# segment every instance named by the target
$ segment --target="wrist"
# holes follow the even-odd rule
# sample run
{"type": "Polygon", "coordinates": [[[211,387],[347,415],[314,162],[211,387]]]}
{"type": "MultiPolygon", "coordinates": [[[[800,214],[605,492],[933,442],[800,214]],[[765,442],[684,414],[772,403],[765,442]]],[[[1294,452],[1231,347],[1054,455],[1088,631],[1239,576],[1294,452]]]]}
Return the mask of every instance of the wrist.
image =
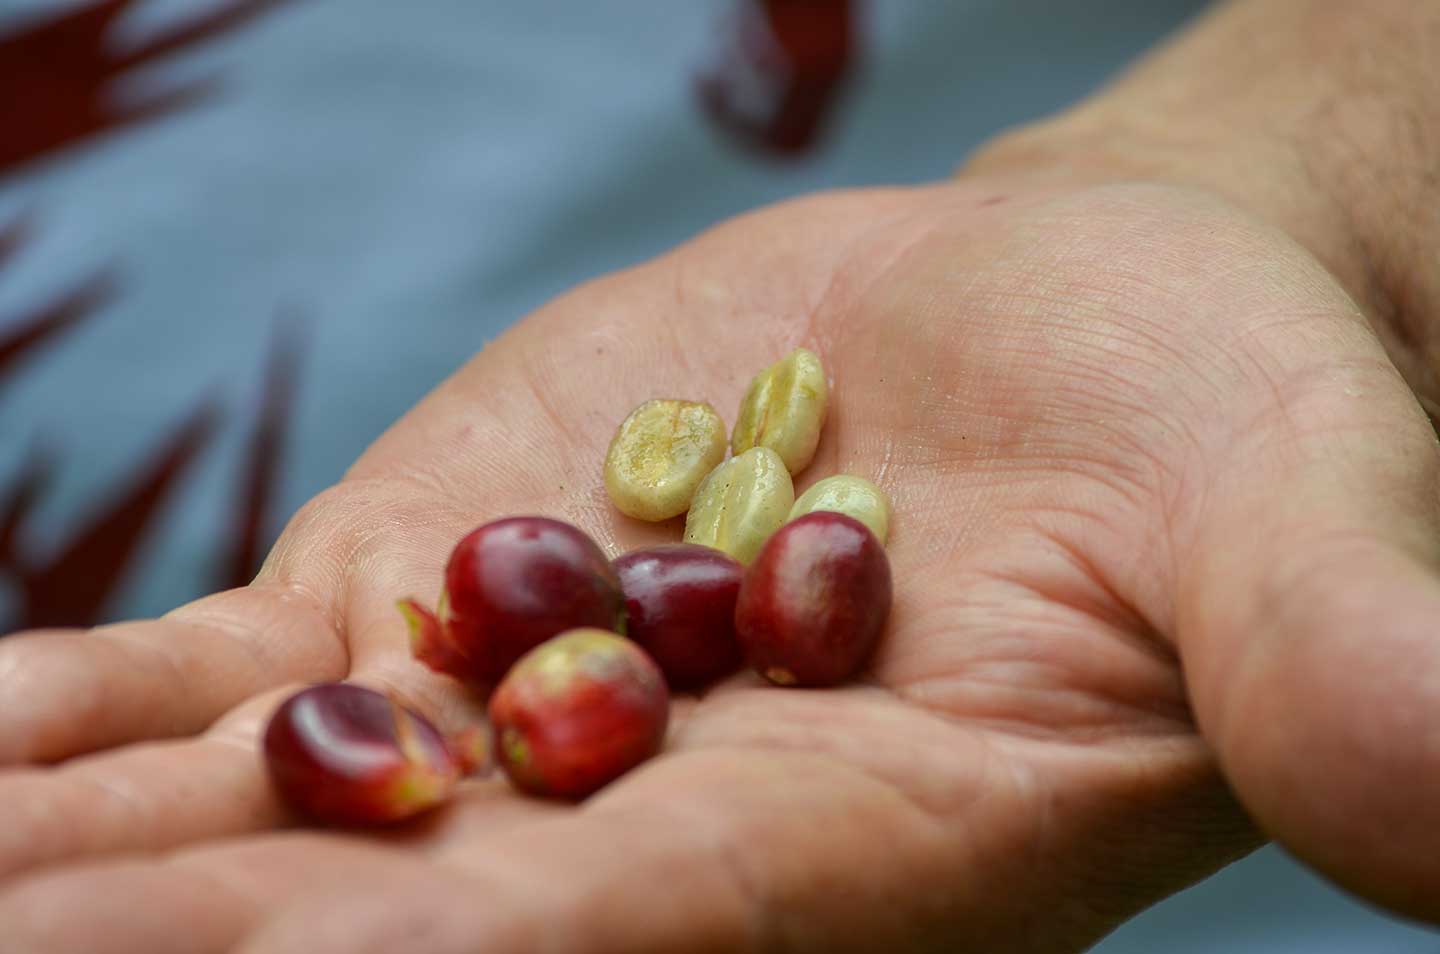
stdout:
{"type": "Polygon", "coordinates": [[[1440,410],[1440,97],[1440,9],[1430,0],[1383,0],[1355,5],[1342,0],[1231,0],[1098,95],[1060,116],[1002,135],[973,156],[962,172],[1019,174],[1072,183],[1143,179],[1203,188],[1282,229],[1324,263],[1355,299],[1396,364],[1434,418],[1440,410]]]}

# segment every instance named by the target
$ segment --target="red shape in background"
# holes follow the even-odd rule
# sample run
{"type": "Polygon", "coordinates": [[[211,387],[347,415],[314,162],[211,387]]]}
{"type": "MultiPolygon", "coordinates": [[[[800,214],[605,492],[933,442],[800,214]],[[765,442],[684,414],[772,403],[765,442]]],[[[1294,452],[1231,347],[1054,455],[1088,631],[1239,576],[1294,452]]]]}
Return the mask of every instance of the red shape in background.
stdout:
{"type": "Polygon", "coordinates": [[[15,321],[6,321],[0,332],[0,384],[23,360],[67,330],[74,328],[86,320],[113,297],[118,284],[114,271],[103,271],[74,286],[57,300],[15,321]]]}
{"type": "Polygon", "coordinates": [[[271,537],[266,531],[266,519],[271,511],[280,472],[280,463],[298,388],[299,369],[305,348],[305,329],[300,315],[281,315],[273,334],[255,427],[248,448],[243,480],[234,511],[230,548],[221,571],[220,585],[227,588],[244,586],[253,579],[271,537]]]}
{"type": "MultiPolygon", "coordinates": [[[[19,586],[22,604],[18,624],[24,628],[91,625],[99,619],[107,600],[114,593],[162,504],[217,430],[220,418],[214,402],[205,403],[177,428],[158,452],[150,455],[124,488],[74,534],[48,561],[38,566],[11,550],[0,555],[0,565],[8,565],[19,586]]],[[[48,455],[36,453],[3,505],[7,545],[13,545],[18,523],[31,508],[49,469],[48,455]]]]}
{"type": "MultiPolygon", "coordinates": [[[[0,636],[14,629],[94,625],[102,620],[107,601],[117,591],[145,539],[157,523],[166,503],[222,424],[219,409],[212,400],[199,405],[161,448],[144,459],[85,525],[58,546],[58,552],[46,561],[21,548],[24,524],[56,476],[56,456],[50,443],[35,446],[21,471],[0,495],[0,571],[16,581],[20,602],[15,619],[0,619],[0,636]]],[[[255,429],[241,470],[245,477],[235,504],[232,534],[217,543],[224,586],[248,584],[268,541],[264,520],[273,506],[285,436],[293,411],[302,347],[299,319],[283,317],[273,338],[255,429]]],[[[41,346],[92,317],[111,298],[118,283],[112,271],[104,271],[68,290],[54,301],[0,327],[0,387],[41,346]]],[[[29,224],[22,219],[0,230],[0,268],[24,244],[29,224]]]]}
{"type": "Polygon", "coordinates": [[[778,156],[794,155],[809,151],[817,142],[856,62],[856,0],[743,0],[722,39],[718,66],[702,75],[697,87],[701,102],[711,119],[741,143],[778,156]]]}
{"type": "MultiPolygon", "coordinates": [[[[165,115],[214,91],[216,80],[194,81],[125,105],[116,96],[116,83],[133,70],[220,35],[289,0],[235,0],[193,18],[130,50],[117,50],[112,31],[117,20],[138,4],[136,0],[93,0],[51,17],[28,22],[0,36],[0,179],[23,166],[126,125],[165,115]]],[[[17,620],[0,620],[0,635],[14,628],[94,624],[102,619],[106,603],[120,585],[165,505],[220,427],[220,412],[213,400],[197,405],[163,445],[143,460],[69,540],[53,542],[48,560],[21,550],[22,527],[56,474],[56,457],[49,445],[36,445],[21,472],[0,495],[0,569],[16,582],[20,601],[17,620]]],[[[231,568],[255,562],[264,513],[272,498],[284,428],[292,402],[295,368],[293,338],[278,343],[268,382],[282,393],[266,397],[247,465],[248,478],[237,507],[242,534],[233,548],[221,542],[222,560],[231,568]]],[[[113,295],[118,283],[112,269],[77,284],[55,301],[0,327],[0,386],[44,346],[93,316],[113,295]]],[[[28,240],[33,224],[27,215],[0,228],[0,269],[28,240]]]]}
{"type": "Polygon", "coordinates": [[[6,263],[29,239],[33,230],[33,221],[31,216],[27,214],[19,216],[0,230],[0,267],[3,267],[6,263]]]}
{"type": "Polygon", "coordinates": [[[221,34],[289,0],[235,0],[177,26],[162,35],[129,51],[116,50],[111,31],[116,21],[137,4],[137,0],[94,0],[52,17],[23,25],[0,38],[0,175],[10,173],[22,165],[111,130],[169,113],[214,91],[218,84],[214,79],[187,83],[130,103],[121,103],[115,93],[114,82],[129,71],[221,34]]]}
{"type": "Polygon", "coordinates": [[[18,570],[21,564],[18,554],[18,537],[22,524],[37,504],[45,486],[53,480],[54,458],[48,447],[37,445],[33,447],[24,467],[0,500],[0,569],[18,570]]]}

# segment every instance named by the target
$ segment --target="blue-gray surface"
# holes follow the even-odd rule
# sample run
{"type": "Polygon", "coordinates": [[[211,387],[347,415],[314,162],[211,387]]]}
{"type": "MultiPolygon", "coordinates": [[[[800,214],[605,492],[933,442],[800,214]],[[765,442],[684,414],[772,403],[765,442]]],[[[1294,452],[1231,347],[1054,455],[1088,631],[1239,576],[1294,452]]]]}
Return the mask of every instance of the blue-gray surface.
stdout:
{"type": "MultiPolygon", "coordinates": [[[[721,3],[452,0],[309,0],[145,78],[144,85],[222,71],[224,94],[202,106],[54,162],[8,185],[0,198],[0,222],[24,208],[37,214],[36,242],[0,284],[0,316],[34,303],[105,262],[120,267],[125,291],[98,319],[8,384],[0,424],[0,478],[7,479],[36,435],[60,434],[66,462],[27,533],[51,540],[82,520],[100,492],[221,381],[221,399],[237,414],[252,405],[276,308],[294,304],[314,317],[313,336],[283,489],[285,512],[336,478],[374,436],[485,341],[548,297],[586,278],[655,254],[721,218],[792,194],[833,186],[922,181],[942,176],[977,142],[1007,124],[1039,116],[1081,95],[1202,5],[1194,0],[891,0],[872,4],[867,68],[827,149],[795,167],[761,163],[724,147],[693,109],[687,80],[704,57],[721,3]]],[[[1101,946],[1102,952],[1412,952],[1440,950],[1440,938],[1360,909],[1272,852],[1265,852],[1134,921],[1101,946]]],[[[156,613],[204,588],[246,433],[237,427],[208,456],[150,546],[147,571],[128,580],[118,609],[126,615],[156,613]]],[[[198,4],[169,0],[146,4],[124,26],[138,37],[198,4]]],[[[55,5],[53,0],[0,1],[0,22],[55,5]]]]}

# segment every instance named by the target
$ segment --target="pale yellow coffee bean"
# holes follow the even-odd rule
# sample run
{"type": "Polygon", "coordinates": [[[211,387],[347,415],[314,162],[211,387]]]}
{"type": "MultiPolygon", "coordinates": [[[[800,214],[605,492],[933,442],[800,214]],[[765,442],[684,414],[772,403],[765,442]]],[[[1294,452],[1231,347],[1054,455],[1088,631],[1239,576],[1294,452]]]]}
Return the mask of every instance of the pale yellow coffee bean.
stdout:
{"type": "Polygon", "coordinates": [[[640,405],[621,423],[608,449],[604,467],[604,485],[619,511],[641,520],[660,521],[686,513],[697,486],[726,457],[725,423],[709,404],[656,398],[640,405]]]}
{"type": "Polygon", "coordinates": [[[838,512],[854,518],[868,527],[882,545],[886,542],[890,520],[890,505],[886,494],[871,481],[852,475],[837,475],[823,479],[812,486],[797,499],[788,516],[787,522],[805,514],[817,511],[838,512]]]}
{"type": "Polygon", "coordinates": [[[770,448],[756,447],[732,458],[716,468],[697,489],[687,518],[684,540],[722,550],[746,565],[754,558],[770,535],[784,523],[794,500],[791,478],[782,460],[770,448]]]}
{"type": "Polygon", "coordinates": [[[738,455],[755,446],[769,447],[778,454],[791,474],[797,473],[809,464],[815,453],[826,412],[828,391],[824,370],[818,357],[811,351],[801,348],[793,351],[782,360],[760,372],[752,381],[742,402],[732,437],[732,450],[738,455]]]}

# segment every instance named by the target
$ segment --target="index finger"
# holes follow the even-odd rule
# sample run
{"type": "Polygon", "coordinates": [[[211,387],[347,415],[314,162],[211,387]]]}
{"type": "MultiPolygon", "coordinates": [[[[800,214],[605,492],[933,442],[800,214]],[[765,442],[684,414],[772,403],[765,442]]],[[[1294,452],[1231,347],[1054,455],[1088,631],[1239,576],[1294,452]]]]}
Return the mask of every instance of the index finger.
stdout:
{"type": "Polygon", "coordinates": [[[294,586],[257,585],[217,594],[190,604],[156,620],[123,623],[86,630],[44,630],[12,635],[0,641],[0,709],[7,714],[0,726],[0,764],[53,761],[127,742],[175,737],[199,732],[240,702],[273,686],[306,679],[339,678],[346,670],[346,650],[324,605],[294,586]]]}

